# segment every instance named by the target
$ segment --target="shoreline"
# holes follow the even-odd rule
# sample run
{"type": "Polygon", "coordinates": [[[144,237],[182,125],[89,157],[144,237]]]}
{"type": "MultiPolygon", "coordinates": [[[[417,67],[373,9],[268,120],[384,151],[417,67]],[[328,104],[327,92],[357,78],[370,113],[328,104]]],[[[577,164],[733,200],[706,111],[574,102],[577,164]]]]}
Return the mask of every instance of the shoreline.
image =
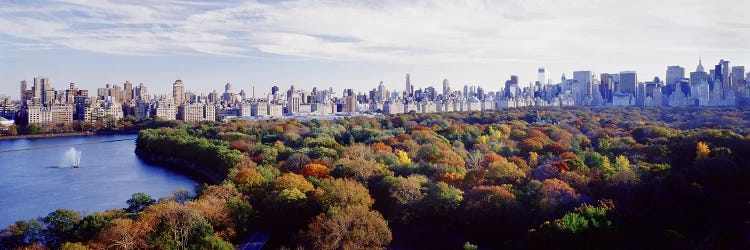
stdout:
{"type": "Polygon", "coordinates": [[[83,132],[61,133],[41,134],[27,135],[5,136],[0,136],[0,140],[28,139],[54,138],[67,137],[86,136],[109,135],[137,134],[139,131],[132,131],[130,132],[83,132]]]}
{"type": "Polygon", "coordinates": [[[212,185],[220,184],[226,177],[225,175],[222,179],[221,174],[219,174],[210,172],[202,168],[195,163],[182,159],[148,153],[142,154],[135,153],[139,159],[147,163],[175,171],[185,175],[194,180],[212,185]]]}

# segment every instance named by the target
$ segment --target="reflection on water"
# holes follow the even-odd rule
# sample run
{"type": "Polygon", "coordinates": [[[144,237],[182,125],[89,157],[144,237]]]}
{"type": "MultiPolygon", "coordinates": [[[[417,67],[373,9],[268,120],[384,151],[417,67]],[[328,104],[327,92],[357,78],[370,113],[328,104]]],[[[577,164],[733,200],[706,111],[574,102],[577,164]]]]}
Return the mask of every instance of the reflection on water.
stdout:
{"type": "Polygon", "coordinates": [[[126,207],[125,202],[134,192],[144,192],[155,198],[166,196],[178,188],[193,190],[195,182],[185,175],[167,169],[142,162],[134,153],[135,146],[134,141],[135,135],[110,135],[106,136],[94,136],[7,140],[0,141],[0,164],[0,229],[18,220],[24,220],[32,217],[43,216],[58,208],[63,208],[81,211],[84,215],[108,209],[126,207]],[[80,168],[73,168],[66,154],[70,147],[52,147],[52,146],[76,144],[75,149],[80,152],[80,168]],[[13,151],[28,148],[41,148],[33,150],[13,151]]]}

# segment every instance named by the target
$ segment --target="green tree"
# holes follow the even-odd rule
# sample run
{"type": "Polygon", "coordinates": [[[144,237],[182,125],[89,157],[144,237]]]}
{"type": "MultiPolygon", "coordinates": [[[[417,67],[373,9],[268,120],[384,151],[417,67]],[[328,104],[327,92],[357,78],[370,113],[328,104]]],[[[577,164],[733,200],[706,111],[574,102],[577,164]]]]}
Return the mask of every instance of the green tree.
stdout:
{"type": "Polygon", "coordinates": [[[20,247],[34,243],[40,243],[44,241],[44,234],[45,226],[42,222],[41,219],[31,219],[24,221],[18,221],[6,228],[0,231],[0,246],[5,246],[11,249],[20,247]]]}
{"type": "Polygon", "coordinates": [[[199,250],[232,250],[236,248],[230,243],[225,241],[218,237],[211,235],[209,235],[200,240],[197,244],[190,247],[190,249],[199,250]]]}
{"type": "Polygon", "coordinates": [[[419,201],[416,205],[420,212],[420,216],[448,218],[452,217],[453,213],[460,207],[463,200],[463,193],[461,190],[442,182],[437,183],[428,183],[425,192],[426,194],[424,198],[419,201]]]}
{"type": "Polygon", "coordinates": [[[60,250],[88,250],[89,248],[82,244],[78,242],[72,243],[70,242],[66,242],[60,246],[60,250]]]}
{"type": "Polygon", "coordinates": [[[479,249],[477,245],[472,244],[469,242],[465,242],[464,246],[463,244],[463,249],[466,250],[477,250],[479,249]]]}
{"type": "Polygon", "coordinates": [[[133,213],[141,212],[142,211],[147,207],[152,204],[155,203],[155,200],[151,198],[152,197],[142,192],[138,192],[138,193],[133,194],[130,199],[125,202],[129,205],[128,206],[127,211],[133,213]]]}
{"type": "Polygon", "coordinates": [[[63,209],[59,209],[45,216],[43,220],[47,227],[45,231],[47,245],[55,247],[66,241],[73,239],[75,226],[80,222],[80,214],[74,211],[63,209]]]}
{"type": "Polygon", "coordinates": [[[44,130],[40,125],[36,124],[29,124],[27,127],[27,134],[39,134],[44,133],[44,130]]]}
{"type": "Polygon", "coordinates": [[[110,221],[101,214],[97,212],[90,215],[84,217],[78,224],[75,229],[75,235],[77,239],[81,241],[85,241],[91,239],[96,235],[103,229],[111,225],[110,221]]]}

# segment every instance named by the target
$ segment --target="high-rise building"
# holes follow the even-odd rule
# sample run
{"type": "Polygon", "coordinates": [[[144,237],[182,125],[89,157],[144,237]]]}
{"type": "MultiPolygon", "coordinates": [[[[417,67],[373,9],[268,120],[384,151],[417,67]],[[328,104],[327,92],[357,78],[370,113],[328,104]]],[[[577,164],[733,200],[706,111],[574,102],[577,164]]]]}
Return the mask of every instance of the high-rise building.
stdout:
{"type": "Polygon", "coordinates": [[[518,77],[515,75],[511,75],[511,79],[505,82],[504,95],[506,97],[510,97],[512,96],[511,89],[516,88],[518,85],[518,77]]]}
{"type": "Polygon", "coordinates": [[[51,105],[53,102],[55,97],[54,93],[54,89],[51,85],[48,78],[42,76],[38,76],[40,77],[34,78],[34,84],[32,88],[33,93],[32,100],[33,105],[51,105]]]}
{"type": "Polygon", "coordinates": [[[666,73],[666,84],[668,85],[675,84],[685,77],[685,70],[683,67],[677,66],[668,66],[666,73]]]}
{"type": "Polygon", "coordinates": [[[27,95],[27,88],[28,90],[27,82],[24,80],[20,82],[20,93],[19,97],[21,102],[24,104],[27,98],[26,93],[27,95]]]}
{"type": "Polygon", "coordinates": [[[718,92],[720,93],[720,100],[725,98],[724,94],[728,87],[731,87],[730,74],[729,61],[722,60],[714,67],[713,82],[714,82],[712,90],[718,87],[716,83],[720,83],[718,92]]]}
{"type": "Polygon", "coordinates": [[[573,74],[574,78],[578,83],[581,89],[578,98],[582,101],[586,99],[592,98],[593,88],[592,75],[591,71],[575,71],[573,74]]]}
{"type": "Polygon", "coordinates": [[[378,102],[385,102],[388,97],[387,90],[385,86],[384,85],[383,81],[380,81],[379,85],[378,86],[376,94],[376,98],[378,102]]]}
{"type": "Polygon", "coordinates": [[[615,90],[614,89],[614,80],[612,76],[610,74],[606,73],[602,73],[600,76],[600,81],[599,90],[601,95],[603,99],[606,103],[611,103],[612,101],[612,94],[615,90]]]}
{"type": "Polygon", "coordinates": [[[344,99],[343,112],[351,113],[357,111],[357,108],[356,103],[357,105],[356,97],[352,89],[347,89],[343,92],[345,93],[344,99]]]}
{"type": "Polygon", "coordinates": [[[233,99],[234,94],[232,92],[232,87],[231,83],[226,83],[225,87],[225,91],[222,96],[222,100],[228,103],[235,101],[233,99]]]}
{"type": "Polygon", "coordinates": [[[150,100],[149,95],[148,97],[148,92],[147,88],[143,83],[139,83],[138,87],[136,87],[135,92],[135,99],[138,100],[146,101],[150,100]]]}
{"type": "Polygon", "coordinates": [[[443,94],[444,98],[446,98],[450,95],[451,91],[450,84],[449,86],[449,81],[446,79],[444,79],[443,82],[443,94]]]}
{"type": "Polygon", "coordinates": [[[538,82],[543,85],[547,83],[546,76],[545,68],[544,67],[540,67],[539,69],[538,67],[538,82]]]}
{"type": "Polygon", "coordinates": [[[126,81],[123,85],[123,99],[122,97],[123,103],[130,103],[134,98],[133,84],[130,81],[126,81]]]}
{"type": "Polygon", "coordinates": [[[737,86],[742,86],[745,80],[745,67],[743,66],[732,66],[731,69],[732,86],[739,87],[737,86]]]}
{"type": "Polygon", "coordinates": [[[689,90],[695,90],[696,93],[690,93],[694,91],[689,91],[687,95],[693,96],[697,98],[702,98],[698,95],[701,93],[705,94],[705,99],[709,98],[708,97],[708,92],[710,88],[703,91],[699,91],[701,84],[706,84],[708,87],[708,80],[709,75],[705,72],[702,65],[702,61],[699,58],[699,63],[697,67],[695,72],[690,72],[690,78],[689,83],[690,87],[689,90]]]}
{"type": "Polygon", "coordinates": [[[185,91],[183,82],[180,80],[176,80],[174,84],[173,85],[173,101],[175,106],[179,106],[180,104],[184,103],[185,99],[185,91]]]}
{"type": "Polygon", "coordinates": [[[295,89],[293,84],[290,89],[290,90],[287,91],[287,112],[290,113],[296,113],[300,112],[301,98],[298,92],[295,89]]]}
{"type": "Polygon", "coordinates": [[[619,75],[620,79],[619,90],[620,93],[628,93],[634,95],[636,94],[637,77],[637,73],[634,71],[622,71],[619,75]]]}
{"type": "Polygon", "coordinates": [[[410,75],[407,73],[405,77],[405,91],[407,94],[407,96],[411,96],[412,92],[412,86],[410,80],[410,75]]]}

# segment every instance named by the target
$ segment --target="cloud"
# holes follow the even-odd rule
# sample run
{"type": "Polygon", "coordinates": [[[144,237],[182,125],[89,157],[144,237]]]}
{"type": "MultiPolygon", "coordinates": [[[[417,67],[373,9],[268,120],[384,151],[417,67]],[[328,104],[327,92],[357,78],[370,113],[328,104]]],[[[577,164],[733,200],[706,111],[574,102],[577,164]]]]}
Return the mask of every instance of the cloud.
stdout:
{"type": "Polygon", "coordinates": [[[625,54],[635,52],[706,50],[747,51],[750,37],[744,16],[750,2],[726,0],[722,4],[700,1],[672,1],[668,3],[653,3],[646,1],[573,1],[550,0],[546,1],[336,1],[228,2],[164,0],[144,4],[111,0],[61,0],[37,2],[0,2],[0,34],[28,40],[30,45],[18,45],[18,49],[34,48],[33,44],[46,44],[39,49],[59,47],[99,53],[137,55],[204,54],[220,56],[282,56],[328,60],[361,61],[413,64],[443,62],[480,62],[557,61],[572,57],[585,60],[604,54],[625,54]]]}

